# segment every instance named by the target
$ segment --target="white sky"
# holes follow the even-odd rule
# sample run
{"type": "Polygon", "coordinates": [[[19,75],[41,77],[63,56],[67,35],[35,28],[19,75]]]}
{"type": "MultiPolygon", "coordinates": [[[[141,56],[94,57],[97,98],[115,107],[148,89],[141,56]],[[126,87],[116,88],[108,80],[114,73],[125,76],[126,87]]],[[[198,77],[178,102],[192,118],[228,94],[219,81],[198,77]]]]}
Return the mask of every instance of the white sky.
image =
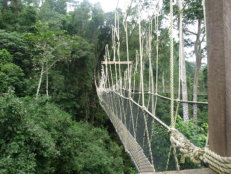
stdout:
{"type": "MultiPolygon", "coordinates": [[[[118,0],[90,0],[88,1],[94,4],[98,2],[100,2],[101,6],[105,13],[106,12],[114,11],[117,6],[117,4],[118,0]]],[[[130,0],[120,0],[118,6],[120,8],[124,10],[128,6],[128,2],[129,4],[130,0]]]]}

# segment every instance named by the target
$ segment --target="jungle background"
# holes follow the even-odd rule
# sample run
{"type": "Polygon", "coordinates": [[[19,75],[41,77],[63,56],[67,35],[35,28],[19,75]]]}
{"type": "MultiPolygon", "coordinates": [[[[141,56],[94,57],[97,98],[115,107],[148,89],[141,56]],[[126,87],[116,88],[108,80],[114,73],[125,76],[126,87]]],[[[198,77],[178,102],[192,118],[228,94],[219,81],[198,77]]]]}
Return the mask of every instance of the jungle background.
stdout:
{"type": "MultiPolygon", "coordinates": [[[[75,174],[91,174],[95,173],[100,174],[129,174],[136,173],[136,169],[123,147],[109,119],[101,107],[97,97],[94,77],[100,70],[100,63],[103,59],[106,43],[111,47],[111,27],[114,23],[114,12],[104,12],[99,3],[92,4],[86,0],[81,1],[63,0],[0,0],[0,7],[0,174],[7,174],[46,173],[75,174]],[[68,12],[67,3],[73,7],[73,11],[68,12]]],[[[207,69],[202,60],[205,56],[206,47],[203,45],[205,32],[201,0],[184,0],[184,15],[184,40],[185,48],[193,48],[191,52],[185,50],[185,80],[186,84],[182,90],[187,90],[187,100],[194,100],[207,101],[207,69]],[[197,26],[195,31],[190,31],[188,26],[197,26]]],[[[180,110],[178,128],[185,132],[187,136],[199,146],[203,146],[206,138],[207,124],[207,106],[190,106],[183,112],[184,105],[180,110]],[[184,118],[189,117],[189,123],[184,118]]],[[[168,96],[169,76],[169,30],[165,23],[169,13],[169,2],[165,0],[163,6],[160,10],[159,23],[159,32],[160,46],[159,50],[160,60],[160,66],[159,87],[164,95],[168,96]]],[[[136,51],[139,47],[138,42],[137,9],[138,1],[134,0],[132,8],[127,11],[129,16],[128,24],[130,57],[134,61],[136,51]]],[[[167,102],[161,100],[158,104],[158,114],[165,120],[170,116],[165,112],[170,110],[167,102]]],[[[125,40],[121,39],[121,57],[126,61],[126,45],[125,40]]],[[[125,14],[122,10],[118,9],[120,16],[120,25],[123,29],[123,18],[125,14]]],[[[151,5],[149,1],[145,1],[141,4],[143,9],[148,9],[151,5]]],[[[178,13],[175,12],[175,28],[178,28],[178,13]]],[[[149,20],[143,19],[142,24],[143,29],[147,26],[149,20]]],[[[175,48],[179,49],[179,44],[177,40],[174,41],[175,48]]],[[[121,29],[120,34],[123,39],[126,33],[121,29]]],[[[154,40],[156,35],[153,29],[154,40]]],[[[173,8],[178,9],[177,4],[173,8]]],[[[176,52],[176,63],[178,56],[176,52]]]]}

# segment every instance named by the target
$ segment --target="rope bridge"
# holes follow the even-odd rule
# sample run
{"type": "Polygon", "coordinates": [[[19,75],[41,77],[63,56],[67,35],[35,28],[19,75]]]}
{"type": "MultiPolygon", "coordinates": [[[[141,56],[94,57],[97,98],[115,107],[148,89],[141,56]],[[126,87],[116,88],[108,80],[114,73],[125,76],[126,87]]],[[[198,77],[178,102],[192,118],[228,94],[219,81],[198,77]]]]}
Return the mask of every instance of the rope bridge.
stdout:
{"type": "Polygon", "coordinates": [[[141,25],[141,6],[139,3],[139,17],[138,21],[139,31],[139,50],[136,51],[135,61],[130,61],[128,38],[127,12],[124,18],[123,23],[126,41],[126,61],[121,61],[120,52],[120,29],[119,16],[117,10],[115,13],[115,23],[112,27],[112,51],[106,44],[104,60],[102,63],[101,75],[99,77],[97,85],[97,92],[101,105],[109,117],[119,136],[127,152],[131,157],[137,169],[140,173],[170,170],[180,170],[179,159],[180,153],[182,158],[189,158],[193,163],[198,164],[204,163],[208,164],[210,168],[220,173],[231,173],[231,158],[222,157],[209,150],[207,146],[203,148],[196,147],[181,133],[175,128],[176,122],[176,118],[179,113],[180,103],[197,104],[207,105],[207,102],[187,101],[181,100],[181,78],[182,68],[183,46],[183,35],[182,20],[183,12],[180,0],[178,1],[179,5],[180,26],[179,27],[179,73],[177,98],[175,98],[174,81],[174,57],[173,34],[173,2],[170,0],[170,65],[169,69],[170,75],[170,97],[160,95],[158,89],[159,65],[159,39],[158,35],[159,25],[158,27],[159,2],[156,3],[156,13],[151,18],[147,33],[144,37],[141,25]],[[163,99],[170,102],[170,111],[169,118],[167,119],[157,115],[157,107],[159,99],[163,99]],[[154,78],[152,55],[152,41],[153,43],[152,30],[154,20],[156,37],[155,46],[155,81],[154,78]],[[146,40],[146,54],[144,54],[144,43],[146,40]],[[146,79],[144,74],[148,74],[146,79]]]}

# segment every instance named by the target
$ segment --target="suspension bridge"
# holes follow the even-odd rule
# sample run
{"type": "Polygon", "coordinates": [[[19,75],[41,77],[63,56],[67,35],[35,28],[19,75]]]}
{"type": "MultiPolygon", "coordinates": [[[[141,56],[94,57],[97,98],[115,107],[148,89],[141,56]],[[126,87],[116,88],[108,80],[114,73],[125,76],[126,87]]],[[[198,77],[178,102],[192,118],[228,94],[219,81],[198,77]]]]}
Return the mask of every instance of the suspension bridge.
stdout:
{"type": "Polygon", "coordinates": [[[136,53],[136,57],[131,60],[129,53],[127,18],[127,13],[123,21],[124,30],[126,35],[126,61],[122,61],[120,55],[120,36],[119,15],[115,11],[115,23],[112,27],[112,46],[111,51],[107,44],[105,48],[105,54],[101,72],[96,83],[98,96],[102,107],[109,117],[127,152],[132,159],[139,173],[150,173],[161,172],[171,170],[177,170],[180,174],[182,160],[188,159],[198,166],[205,166],[211,169],[186,170],[181,173],[218,173],[231,174],[231,111],[230,107],[231,101],[231,82],[229,77],[231,69],[231,2],[228,0],[211,0],[203,1],[207,35],[208,69],[208,102],[196,101],[185,101],[181,99],[181,80],[183,48],[183,27],[182,22],[183,12],[180,0],[178,1],[179,5],[179,45],[178,88],[174,88],[174,61],[173,28],[173,1],[170,0],[170,53],[169,57],[170,65],[169,69],[170,75],[170,96],[161,94],[158,88],[158,71],[159,60],[158,51],[159,47],[158,28],[158,2],[155,15],[151,18],[147,33],[144,37],[141,25],[140,5],[138,22],[139,30],[139,49],[136,53]],[[186,103],[194,105],[208,105],[209,125],[209,135],[205,147],[201,148],[196,146],[187,139],[176,127],[177,117],[181,103],[186,103]],[[158,101],[164,100],[170,105],[169,110],[165,111],[170,117],[167,119],[158,114],[158,101]],[[156,34],[155,41],[155,59],[153,59],[152,52],[153,50],[152,45],[153,39],[152,32],[153,20],[156,34]],[[146,41],[146,53],[144,56],[144,41],[146,41]],[[155,61],[155,80],[153,68],[153,61],[155,61]]]}

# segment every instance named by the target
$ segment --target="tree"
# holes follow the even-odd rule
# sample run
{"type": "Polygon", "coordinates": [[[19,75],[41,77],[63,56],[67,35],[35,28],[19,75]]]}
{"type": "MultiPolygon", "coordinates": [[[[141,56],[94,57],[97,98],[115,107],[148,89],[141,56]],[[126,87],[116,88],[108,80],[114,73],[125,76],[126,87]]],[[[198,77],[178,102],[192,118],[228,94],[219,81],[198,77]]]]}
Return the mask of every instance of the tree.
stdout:
{"type": "Polygon", "coordinates": [[[55,31],[61,30],[63,29],[63,25],[65,22],[65,15],[54,10],[51,3],[48,2],[50,1],[45,1],[42,5],[40,9],[38,17],[40,21],[44,24],[48,25],[49,26],[49,30],[57,30],[55,31]]]}
{"type": "Polygon", "coordinates": [[[92,128],[89,124],[80,122],[80,124],[72,120],[70,115],[63,111],[53,104],[48,102],[47,97],[36,100],[29,98],[30,97],[20,99],[14,96],[13,91],[9,91],[9,92],[0,97],[0,120],[1,118],[0,127],[1,132],[0,139],[0,173],[6,174],[9,173],[29,173],[33,174],[38,173],[56,173],[61,174],[66,173],[70,174],[75,173],[112,173],[119,174],[123,173],[122,168],[123,165],[121,156],[121,150],[118,145],[113,142],[112,141],[106,131],[99,128],[92,128]]]}
{"type": "Polygon", "coordinates": [[[48,89],[49,87],[48,82],[49,76],[48,78],[49,71],[57,62],[66,59],[67,61],[70,57],[70,50],[68,47],[64,33],[61,31],[62,32],[47,31],[48,27],[49,26],[42,27],[41,25],[43,24],[40,24],[41,27],[39,32],[35,34],[29,35],[29,39],[32,44],[34,44],[34,51],[37,55],[34,58],[34,62],[35,66],[39,66],[41,70],[40,69],[40,73],[39,80],[36,94],[36,98],[38,98],[43,78],[44,73],[46,73],[46,94],[48,97],[48,89]]]}
{"type": "Polygon", "coordinates": [[[18,31],[22,32],[29,31],[34,31],[34,24],[36,23],[37,17],[37,12],[36,5],[32,6],[26,6],[26,4],[36,4],[37,2],[37,0],[32,1],[34,2],[29,2],[30,0],[23,1],[21,0],[5,0],[2,2],[0,2],[0,8],[1,12],[0,17],[0,28],[9,31],[18,31]]]}
{"type": "Polygon", "coordinates": [[[22,96],[24,89],[23,91],[24,83],[24,74],[22,69],[18,66],[12,63],[13,61],[12,56],[7,50],[3,49],[1,50],[0,51],[0,89],[0,93],[2,93],[7,92],[8,88],[12,87],[15,88],[15,89],[19,96],[22,96]]]}
{"type": "Polygon", "coordinates": [[[76,34],[82,37],[87,37],[88,32],[89,28],[89,22],[91,19],[91,10],[92,6],[91,5],[88,1],[89,0],[84,0],[74,11],[71,15],[70,21],[68,21],[68,28],[67,30],[72,34],[76,34]]]}
{"type": "MultiPolygon", "coordinates": [[[[193,93],[193,101],[197,101],[198,97],[198,86],[199,74],[201,66],[201,61],[203,57],[203,53],[202,42],[204,41],[205,37],[205,29],[204,29],[202,24],[203,20],[203,12],[202,1],[200,0],[195,0],[191,1],[187,0],[188,1],[185,1],[186,6],[185,11],[185,15],[184,17],[186,21],[187,19],[187,24],[191,23],[193,24],[197,23],[197,32],[195,33],[192,31],[191,31],[188,29],[185,30],[186,33],[189,34],[196,36],[196,41],[192,44],[194,44],[194,51],[196,58],[196,68],[194,76],[193,93]]],[[[197,104],[194,104],[193,107],[193,117],[196,122],[197,119],[197,104]]]]}
{"type": "Polygon", "coordinates": [[[0,49],[5,49],[11,54],[12,58],[12,63],[13,63],[19,66],[23,69],[25,76],[28,77],[31,75],[31,69],[33,69],[32,64],[32,53],[30,48],[24,36],[24,34],[20,34],[15,32],[8,32],[1,30],[0,31],[0,49]]]}
{"type": "MultiPolygon", "coordinates": [[[[179,14],[178,24],[178,28],[180,33],[179,35],[180,43],[180,47],[178,47],[182,50],[179,50],[181,58],[181,66],[180,78],[182,90],[182,100],[187,101],[188,101],[188,97],[187,80],[186,68],[185,55],[184,46],[185,46],[184,42],[183,27],[183,19],[182,21],[183,15],[183,11],[184,13],[182,6],[182,1],[178,0],[179,14]]],[[[189,114],[188,107],[188,103],[183,103],[183,120],[186,122],[190,121],[189,120],[189,114]]]]}
{"type": "Polygon", "coordinates": [[[0,49],[0,67],[5,64],[8,63],[12,62],[13,61],[13,57],[12,56],[6,49],[2,49],[1,51],[0,49]]]}

